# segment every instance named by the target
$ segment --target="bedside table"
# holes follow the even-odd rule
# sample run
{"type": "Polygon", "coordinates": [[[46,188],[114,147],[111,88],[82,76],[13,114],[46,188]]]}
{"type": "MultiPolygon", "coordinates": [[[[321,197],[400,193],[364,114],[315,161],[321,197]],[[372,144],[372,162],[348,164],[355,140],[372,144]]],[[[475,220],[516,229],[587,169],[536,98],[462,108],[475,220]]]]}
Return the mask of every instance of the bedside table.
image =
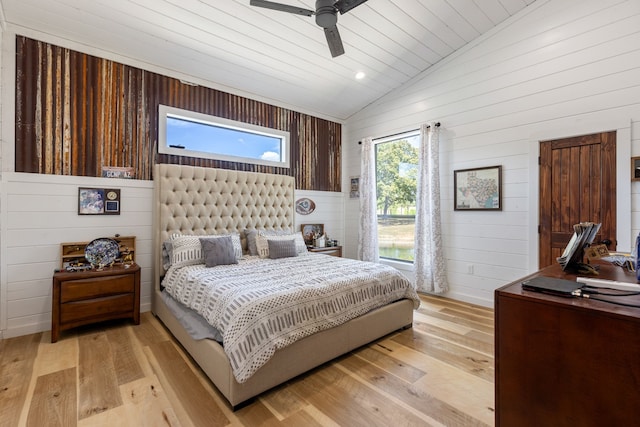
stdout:
{"type": "Polygon", "coordinates": [[[308,247],[308,251],[311,252],[319,253],[332,256],[341,257],[342,257],[342,246],[333,246],[331,247],[308,247]]]}
{"type": "Polygon", "coordinates": [[[126,318],[131,318],[135,324],[140,324],[140,268],[136,263],[127,268],[117,266],[106,268],[100,271],[94,270],[82,272],[59,272],[54,274],[53,279],[52,318],[51,343],[57,342],[61,331],[79,326],[113,319],[126,318]]]}

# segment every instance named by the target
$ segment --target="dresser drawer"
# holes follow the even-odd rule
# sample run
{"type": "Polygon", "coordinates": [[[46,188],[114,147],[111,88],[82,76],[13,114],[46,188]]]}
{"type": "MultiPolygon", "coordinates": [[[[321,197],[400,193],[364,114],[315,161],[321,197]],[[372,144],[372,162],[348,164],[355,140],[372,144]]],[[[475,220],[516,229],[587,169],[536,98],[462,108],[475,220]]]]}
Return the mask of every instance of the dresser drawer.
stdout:
{"type": "Polygon", "coordinates": [[[113,319],[117,313],[132,313],[134,309],[134,295],[131,293],[94,299],[83,301],[79,301],[62,304],[60,311],[60,322],[63,324],[73,323],[89,319],[98,319],[106,315],[113,319]]]}
{"type": "Polygon", "coordinates": [[[87,279],[81,279],[68,281],[61,283],[61,303],[88,299],[117,294],[134,292],[135,281],[133,275],[128,274],[126,275],[121,275],[104,277],[87,279]]]}

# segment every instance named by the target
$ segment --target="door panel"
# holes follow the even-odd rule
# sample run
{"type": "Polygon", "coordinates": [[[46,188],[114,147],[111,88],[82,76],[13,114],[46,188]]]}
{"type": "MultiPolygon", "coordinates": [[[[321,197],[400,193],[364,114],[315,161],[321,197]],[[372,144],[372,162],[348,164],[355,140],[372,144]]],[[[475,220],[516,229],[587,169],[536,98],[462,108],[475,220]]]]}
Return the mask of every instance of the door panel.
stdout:
{"type": "Polygon", "coordinates": [[[616,150],[616,132],[602,133],[540,142],[540,239],[539,268],[544,267],[556,262],[556,258],[560,256],[573,233],[573,224],[589,221],[603,223],[600,232],[595,239],[596,243],[608,238],[612,242],[609,246],[610,251],[616,248],[616,166],[615,162],[616,150]]]}

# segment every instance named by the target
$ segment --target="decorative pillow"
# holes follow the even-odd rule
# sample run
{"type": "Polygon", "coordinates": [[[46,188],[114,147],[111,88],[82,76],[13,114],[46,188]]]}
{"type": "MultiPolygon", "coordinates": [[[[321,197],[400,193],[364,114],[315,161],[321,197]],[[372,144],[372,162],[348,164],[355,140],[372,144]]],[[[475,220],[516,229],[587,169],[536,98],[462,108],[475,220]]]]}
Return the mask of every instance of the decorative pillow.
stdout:
{"type": "Polygon", "coordinates": [[[262,258],[267,258],[269,255],[269,250],[267,237],[257,233],[256,238],[256,243],[257,255],[259,255],[261,259],[262,258]]]}
{"type": "Polygon", "coordinates": [[[242,247],[240,235],[237,233],[230,233],[232,234],[218,235],[207,236],[205,237],[211,238],[215,238],[225,236],[231,236],[234,252],[237,260],[241,260],[243,255],[242,251],[242,247]]]}
{"type": "Polygon", "coordinates": [[[258,255],[256,244],[256,237],[258,233],[258,230],[254,229],[245,229],[245,234],[247,241],[247,246],[249,255],[258,255]]]}
{"type": "Polygon", "coordinates": [[[164,271],[169,269],[171,265],[172,250],[172,240],[168,239],[162,243],[162,261],[164,271]]]}
{"type": "Polygon", "coordinates": [[[256,236],[261,233],[264,236],[290,235],[292,233],[288,230],[265,230],[249,229],[245,229],[244,231],[247,241],[247,246],[249,255],[258,255],[258,250],[256,244],[256,236]]]}
{"type": "Polygon", "coordinates": [[[267,239],[268,247],[269,258],[274,259],[299,256],[298,255],[296,247],[296,243],[294,239],[286,240],[271,240],[267,239]]]}
{"type": "Polygon", "coordinates": [[[242,251],[240,237],[236,232],[232,234],[203,236],[174,234],[170,238],[172,249],[170,257],[171,265],[178,267],[205,263],[200,238],[204,238],[213,239],[227,236],[231,237],[235,255],[237,260],[242,259],[242,251]]]}
{"type": "Polygon", "coordinates": [[[269,250],[268,241],[273,240],[293,240],[295,243],[297,255],[307,255],[308,251],[301,232],[298,232],[294,234],[281,235],[275,236],[266,236],[260,231],[256,237],[256,246],[258,251],[258,255],[262,258],[266,258],[269,257],[269,250]]]}
{"type": "Polygon", "coordinates": [[[202,248],[198,236],[173,234],[171,238],[172,251],[171,254],[171,265],[179,267],[204,263],[202,252],[202,248]]]}
{"type": "Polygon", "coordinates": [[[309,253],[307,247],[307,246],[301,231],[294,234],[295,236],[296,248],[299,256],[300,255],[306,255],[309,253]]]}
{"type": "Polygon", "coordinates": [[[214,267],[218,265],[223,265],[236,264],[238,263],[231,234],[230,235],[213,238],[208,237],[204,238],[200,238],[205,263],[206,267],[214,267]]]}

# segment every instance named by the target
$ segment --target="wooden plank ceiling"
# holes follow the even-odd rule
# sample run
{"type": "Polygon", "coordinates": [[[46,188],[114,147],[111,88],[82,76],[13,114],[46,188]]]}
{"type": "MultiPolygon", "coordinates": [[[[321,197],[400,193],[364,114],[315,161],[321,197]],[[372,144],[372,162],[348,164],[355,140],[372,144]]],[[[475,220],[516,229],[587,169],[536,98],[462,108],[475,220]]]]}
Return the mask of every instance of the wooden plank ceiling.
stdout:
{"type": "MultiPolygon", "coordinates": [[[[114,59],[144,68],[144,63],[151,70],[207,86],[336,121],[343,121],[387,93],[400,86],[524,8],[535,0],[371,0],[346,14],[337,16],[346,54],[332,59],[322,29],[316,25],[313,18],[250,6],[247,0],[0,0],[0,15],[5,30],[37,38],[37,34],[53,37],[56,44],[69,47],[100,56],[111,53],[114,59]],[[353,78],[357,71],[365,71],[366,77],[360,81],[353,78]]],[[[314,0],[281,0],[288,4],[315,10],[314,0]]]]}

